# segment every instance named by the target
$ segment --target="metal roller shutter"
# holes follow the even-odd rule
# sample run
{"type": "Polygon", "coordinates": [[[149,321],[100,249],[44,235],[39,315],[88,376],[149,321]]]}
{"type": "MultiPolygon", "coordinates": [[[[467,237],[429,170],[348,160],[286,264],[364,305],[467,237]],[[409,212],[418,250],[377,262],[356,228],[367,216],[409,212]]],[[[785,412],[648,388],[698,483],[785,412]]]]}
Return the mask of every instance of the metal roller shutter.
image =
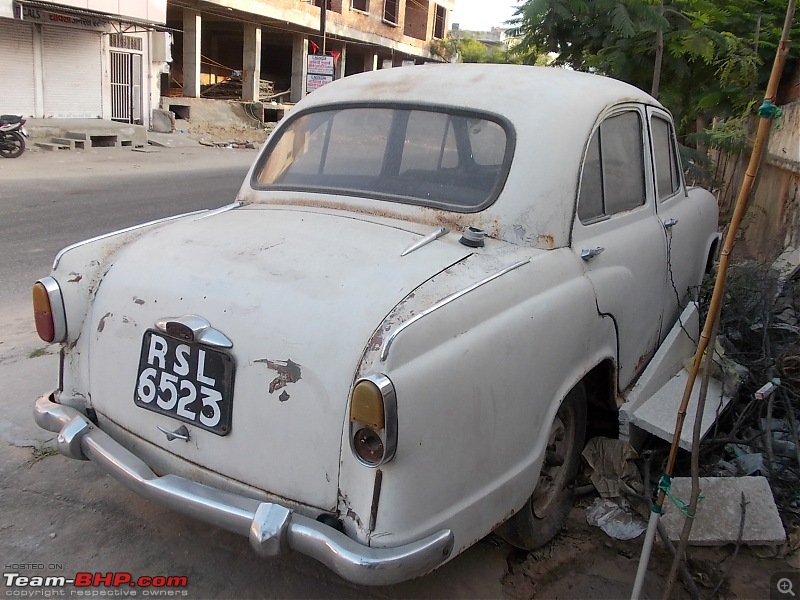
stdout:
{"type": "Polygon", "coordinates": [[[101,33],[74,29],[44,26],[42,30],[43,48],[44,93],[44,105],[45,117],[68,118],[91,118],[102,117],[102,60],[101,33]]]}
{"type": "Polygon", "coordinates": [[[0,80],[2,87],[0,94],[0,114],[18,114],[33,117],[35,109],[35,101],[33,41],[33,27],[29,24],[0,19],[0,80]]]}

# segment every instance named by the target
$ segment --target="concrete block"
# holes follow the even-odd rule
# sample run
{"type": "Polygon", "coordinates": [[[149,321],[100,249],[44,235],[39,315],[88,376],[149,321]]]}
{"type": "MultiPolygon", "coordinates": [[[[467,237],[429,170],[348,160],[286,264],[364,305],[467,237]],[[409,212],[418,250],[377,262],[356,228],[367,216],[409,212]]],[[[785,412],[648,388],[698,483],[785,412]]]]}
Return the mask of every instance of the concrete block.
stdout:
{"type": "Polygon", "coordinates": [[[88,141],[90,138],[87,132],[68,131],[62,135],[63,137],[68,139],[81,140],[88,141]]]}
{"type": "MultiPolygon", "coordinates": [[[[733,477],[727,478],[705,477],[700,479],[700,487],[703,498],[699,504],[689,541],[693,545],[717,546],[737,542],[741,519],[741,493],[745,496],[745,519],[742,542],[749,545],[778,545],[785,542],[786,535],[767,480],[763,477],[733,477]]],[[[678,542],[685,519],[670,500],[666,498],[662,522],[670,539],[678,542]]],[[[691,478],[674,478],[672,482],[670,493],[688,503],[691,495],[691,478]]]]}
{"type": "Polygon", "coordinates": [[[70,146],[67,144],[61,144],[49,142],[36,142],[35,146],[47,151],[65,150],[69,150],[70,146]]]}
{"type": "Polygon", "coordinates": [[[151,124],[151,131],[159,133],[171,133],[176,129],[175,124],[175,113],[168,110],[155,109],[152,111],[151,124]]]}
{"type": "MultiPolygon", "coordinates": [[[[689,375],[685,370],[681,370],[630,415],[630,423],[669,442],[673,439],[678,411],[689,375]]],[[[709,383],[702,421],[701,439],[706,435],[715,422],[718,415],[722,413],[731,401],[729,396],[724,395],[721,382],[712,378],[709,383]]],[[[701,385],[702,372],[697,378],[692,390],[680,438],[680,447],[687,451],[691,451],[694,424],[701,385]]]]}
{"type": "Polygon", "coordinates": [[[638,450],[643,439],[630,425],[633,412],[655,394],[677,373],[682,370],[685,364],[695,353],[696,341],[699,337],[699,314],[696,302],[691,302],[685,309],[631,390],[627,394],[625,400],[619,411],[620,439],[627,441],[638,450]]]}
{"type": "Polygon", "coordinates": [[[51,139],[51,143],[64,145],[68,145],[72,149],[85,149],[86,140],[67,138],[55,137],[51,139]]]}

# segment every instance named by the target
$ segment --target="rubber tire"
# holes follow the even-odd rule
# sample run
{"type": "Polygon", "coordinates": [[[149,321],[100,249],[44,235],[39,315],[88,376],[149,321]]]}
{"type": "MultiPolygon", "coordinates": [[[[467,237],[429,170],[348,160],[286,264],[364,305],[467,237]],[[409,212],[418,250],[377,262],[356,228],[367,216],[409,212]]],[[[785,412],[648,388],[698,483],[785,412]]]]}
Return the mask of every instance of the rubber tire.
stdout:
{"type": "Polygon", "coordinates": [[[573,428],[574,441],[561,468],[566,469],[563,479],[563,485],[557,490],[545,515],[537,515],[534,508],[535,493],[528,499],[521,509],[498,528],[495,532],[512,545],[523,550],[533,550],[551,541],[562,528],[573,503],[572,499],[574,483],[581,461],[581,454],[585,443],[587,412],[586,394],[582,384],[579,384],[569,392],[559,408],[556,419],[548,432],[548,441],[555,424],[559,419],[566,429],[573,428]]]}
{"type": "Polygon", "coordinates": [[[1,133],[3,139],[0,142],[0,156],[7,158],[16,158],[23,154],[26,146],[24,137],[19,133],[15,131],[1,133]],[[4,144],[10,144],[12,141],[5,138],[12,138],[15,145],[15,149],[7,149],[4,144]]]}

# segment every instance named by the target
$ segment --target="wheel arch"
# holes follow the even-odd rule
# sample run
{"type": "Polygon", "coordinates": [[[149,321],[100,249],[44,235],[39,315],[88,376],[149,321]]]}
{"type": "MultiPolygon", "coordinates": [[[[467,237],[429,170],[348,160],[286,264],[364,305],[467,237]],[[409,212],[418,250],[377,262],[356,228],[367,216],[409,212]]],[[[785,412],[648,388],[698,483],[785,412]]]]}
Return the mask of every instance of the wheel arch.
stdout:
{"type": "Polygon", "coordinates": [[[587,439],[597,435],[602,435],[606,437],[616,437],[618,433],[618,404],[616,391],[617,387],[616,376],[616,363],[610,358],[606,358],[594,366],[581,380],[586,393],[587,409],[587,439]]]}

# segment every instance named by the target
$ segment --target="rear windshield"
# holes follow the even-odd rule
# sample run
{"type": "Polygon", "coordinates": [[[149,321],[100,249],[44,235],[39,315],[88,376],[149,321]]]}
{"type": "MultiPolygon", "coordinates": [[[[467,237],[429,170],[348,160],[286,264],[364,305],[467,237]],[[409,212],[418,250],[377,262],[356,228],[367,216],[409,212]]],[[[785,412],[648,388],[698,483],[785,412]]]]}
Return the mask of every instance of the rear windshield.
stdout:
{"type": "Polygon", "coordinates": [[[309,113],[295,118],[274,138],[254,173],[253,186],[258,189],[302,190],[371,197],[463,212],[474,212],[492,204],[501,188],[507,173],[513,146],[509,127],[496,117],[419,109],[368,106],[364,107],[344,107],[309,113]]]}

